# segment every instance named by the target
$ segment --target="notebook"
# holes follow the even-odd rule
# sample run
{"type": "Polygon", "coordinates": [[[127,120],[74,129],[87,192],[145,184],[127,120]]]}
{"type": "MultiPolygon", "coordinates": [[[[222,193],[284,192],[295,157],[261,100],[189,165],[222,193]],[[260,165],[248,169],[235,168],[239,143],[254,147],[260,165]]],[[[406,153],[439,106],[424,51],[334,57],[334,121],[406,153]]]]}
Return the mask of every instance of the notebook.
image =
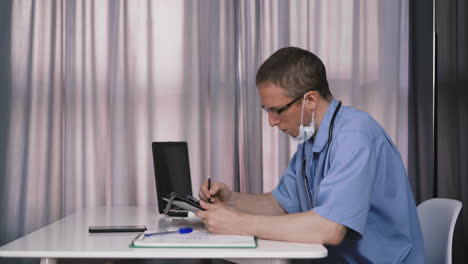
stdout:
{"type": "MultiPolygon", "coordinates": [[[[173,248],[257,248],[255,237],[251,236],[229,235],[219,235],[211,234],[206,230],[195,230],[191,233],[185,234],[177,234],[179,233],[161,235],[147,236],[144,233],[137,236],[133,241],[133,247],[150,247],[173,248]]],[[[146,232],[150,233],[153,231],[148,231],[146,232]]]]}

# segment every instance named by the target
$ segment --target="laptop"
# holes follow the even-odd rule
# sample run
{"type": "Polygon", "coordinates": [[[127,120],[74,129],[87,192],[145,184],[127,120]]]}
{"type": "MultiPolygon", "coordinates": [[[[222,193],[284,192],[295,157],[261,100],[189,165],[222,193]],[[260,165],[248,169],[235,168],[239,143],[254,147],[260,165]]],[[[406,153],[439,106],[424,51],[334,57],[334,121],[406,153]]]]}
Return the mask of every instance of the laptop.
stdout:
{"type": "MultiPolygon", "coordinates": [[[[188,148],[187,142],[153,142],[152,145],[153,158],[158,206],[158,210],[160,214],[163,214],[167,202],[162,199],[174,192],[183,197],[185,197],[192,194],[192,189],[189,163],[188,148]]],[[[174,206],[169,212],[168,215],[173,216],[187,216],[187,211],[183,210],[174,206]]]]}

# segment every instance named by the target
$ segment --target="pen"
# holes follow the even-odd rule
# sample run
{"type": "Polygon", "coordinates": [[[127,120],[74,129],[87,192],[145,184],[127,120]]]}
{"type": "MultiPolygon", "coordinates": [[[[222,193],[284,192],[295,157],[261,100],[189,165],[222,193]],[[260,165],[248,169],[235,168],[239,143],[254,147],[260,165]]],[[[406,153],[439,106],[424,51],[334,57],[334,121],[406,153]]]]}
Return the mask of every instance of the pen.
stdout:
{"type": "MultiPolygon", "coordinates": [[[[211,178],[208,178],[208,190],[212,189],[211,188],[211,178]]],[[[212,203],[211,198],[211,192],[210,195],[208,202],[211,203],[212,203]]]]}
{"type": "Polygon", "coordinates": [[[179,228],[178,230],[172,231],[159,232],[149,233],[145,233],[145,237],[156,235],[172,234],[175,233],[183,234],[190,233],[194,230],[193,229],[188,227],[184,227],[186,228],[179,228]]]}

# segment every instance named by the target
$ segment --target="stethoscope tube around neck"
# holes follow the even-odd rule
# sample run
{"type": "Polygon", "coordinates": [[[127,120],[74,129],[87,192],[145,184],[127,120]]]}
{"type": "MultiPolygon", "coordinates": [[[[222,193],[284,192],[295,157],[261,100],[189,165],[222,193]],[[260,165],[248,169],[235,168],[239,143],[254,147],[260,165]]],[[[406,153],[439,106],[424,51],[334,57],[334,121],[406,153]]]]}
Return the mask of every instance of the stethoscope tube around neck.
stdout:
{"type": "MultiPolygon", "coordinates": [[[[332,118],[330,122],[329,130],[329,134],[327,142],[327,147],[325,155],[327,155],[329,147],[333,138],[333,133],[334,123],[337,115],[341,107],[342,103],[340,100],[333,114],[332,118]]],[[[306,192],[310,208],[312,209],[312,202],[306,172],[306,156],[304,151],[303,156],[302,170],[306,192]]]]}

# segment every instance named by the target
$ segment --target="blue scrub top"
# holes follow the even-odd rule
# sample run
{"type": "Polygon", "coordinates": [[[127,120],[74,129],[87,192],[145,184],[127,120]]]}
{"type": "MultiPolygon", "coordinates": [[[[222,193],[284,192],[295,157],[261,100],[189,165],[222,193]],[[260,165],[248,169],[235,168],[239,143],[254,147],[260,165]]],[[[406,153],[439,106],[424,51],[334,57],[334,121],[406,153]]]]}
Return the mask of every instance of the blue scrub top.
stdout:
{"type": "Polygon", "coordinates": [[[350,107],[343,106],[339,109],[333,127],[332,141],[328,145],[330,123],[338,102],[333,100],[322,120],[314,139],[299,145],[289,165],[276,188],[272,192],[274,197],[288,213],[297,213],[311,210],[323,217],[347,227],[349,233],[339,246],[327,246],[330,255],[325,261],[332,263],[424,263],[423,239],[413,195],[399,151],[384,130],[369,114],[350,107]],[[312,208],[307,195],[302,170],[304,156],[312,208]]]}

